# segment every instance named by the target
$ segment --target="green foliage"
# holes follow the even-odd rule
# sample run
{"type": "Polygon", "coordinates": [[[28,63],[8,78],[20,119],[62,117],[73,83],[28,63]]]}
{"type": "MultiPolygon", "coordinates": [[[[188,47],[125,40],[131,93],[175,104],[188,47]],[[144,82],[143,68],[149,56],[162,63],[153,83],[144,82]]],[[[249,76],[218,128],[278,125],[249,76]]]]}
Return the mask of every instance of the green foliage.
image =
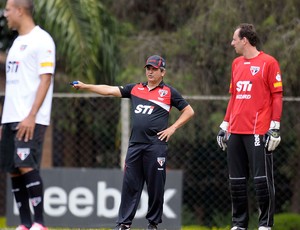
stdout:
{"type": "Polygon", "coordinates": [[[248,0],[239,2],[226,0],[210,1],[205,0],[197,1],[182,1],[171,5],[169,0],[160,1],[154,8],[140,0],[128,5],[126,0],[117,2],[106,0],[104,4],[108,5],[117,18],[133,25],[126,34],[126,27],[118,41],[122,47],[121,51],[122,69],[126,69],[130,65],[142,67],[147,56],[157,53],[166,57],[168,73],[166,77],[170,82],[184,94],[224,95],[228,93],[231,63],[236,55],[230,44],[234,29],[239,23],[244,22],[254,23],[261,38],[262,43],[259,48],[276,57],[281,64],[285,91],[285,96],[299,96],[300,79],[298,78],[299,66],[296,61],[300,55],[298,32],[300,25],[298,18],[300,7],[300,3],[295,0],[288,0],[279,2],[274,0],[261,1],[257,2],[248,0]],[[161,9],[164,9],[164,14],[161,14],[161,9]],[[132,10],[136,13],[131,14],[132,10]]]}
{"type": "Polygon", "coordinates": [[[5,227],[6,227],[6,219],[4,217],[0,217],[0,227],[1,229],[5,227]]]}
{"type": "Polygon", "coordinates": [[[98,0],[84,1],[73,1],[75,0],[57,1],[37,1],[37,6],[40,16],[43,20],[45,27],[52,32],[57,44],[59,56],[58,60],[63,62],[69,75],[73,77],[83,79],[91,83],[95,83],[100,81],[109,83],[113,82],[113,78],[117,69],[116,52],[113,36],[115,33],[115,23],[113,19],[107,12],[103,5],[98,0]]]}
{"type": "Polygon", "coordinates": [[[181,229],[183,230],[210,230],[210,228],[201,226],[192,225],[190,226],[186,226],[181,229]]]}
{"type": "Polygon", "coordinates": [[[13,39],[16,35],[16,33],[9,31],[6,25],[6,20],[4,16],[4,9],[5,5],[4,2],[0,1],[0,39],[0,51],[5,52],[7,49],[11,44],[13,39]]]}
{"type": "Polygon", "coordinates": [[[295,213],[283,213],[275,216],[275,223],[273,229],[276,230],[299,230],[300,228],[300,215],[295,213]]]}
{"type": "MultiPolygon", "coordinates": [[[[288,0],[282,1],[270,0],[254,2],[250,0],[237,2],[232,0],[201,0],[177,1],[175,5],[171,0],[155,0],[150,3],[142,0],[132,1],[129,5],[127,0],[114,1],[110,0],[91,0],[87,1],[77,0],[54,0],[50,1],[42,0],[36,1],[36,18],[38,23],[52,34],[57,44],[58,58],[58,72],[65,72],[68,78],[85,80],[91,83],[114,83],[125,84],[137,77],[139,82],[141,77],[137,70],[142,70],[147,57],[153,54],[160,54],[166,58],[168,73],[166,77],[170,82],[184,94],[221,95],[227,94],[230,76],[231,62],[236,55],[230,44],[234,28],[241,22],[254,23],[261,38],[262,43],[260,47],[266,52],[276,57],[281,65],[285,92],[285,96],[299,96],[300,79],[298,78],[299,66],[295,60],[299,60],[300,53],[299,38],[300,23],[298,18],[300,13],[300,2],[296,0],[288,0]]],[[[2,16],[0,20],[2,50],[7,49],[10,34],[3,25],[5,21],[2,16]]],[[[55,88],[67,92],[65,85],[60,86],[55,88]]],[[[0,7],[3,8],[5,3],[1,0],[0,7]]]]}
{"type": "MultiPolygon", "coordinates": [[[[108,12],[106,8],[97,0],[82,1],[80,0],[53,0],[49,1],[43,0],[35,0],[35,19],[36,23],[47,30],[51,34],[55,41],[57,50],[57,72],[65,72],[73,79],[79,79],[87,81],[91,83],[96,83],[100,82],[113,83],[118,70],[119,63],[115,38],[118,30],[116,21],[108,12]]],[[[1,41],[3,36],[3,47],[4,51],[10,45],[5,41],[11,40],[6,26],[3,31],[1,26],[1,41]]],[[[2,27],[5,22],[2,16],[0,20],[2,27]]],[[[1,9],[5,5],[4,1],[1,1],[1,9]]],[[[58,87],[65,89],[67,87],[58,87]]],[[[1,10],[0,16],[3,14],[1,10]]]]}

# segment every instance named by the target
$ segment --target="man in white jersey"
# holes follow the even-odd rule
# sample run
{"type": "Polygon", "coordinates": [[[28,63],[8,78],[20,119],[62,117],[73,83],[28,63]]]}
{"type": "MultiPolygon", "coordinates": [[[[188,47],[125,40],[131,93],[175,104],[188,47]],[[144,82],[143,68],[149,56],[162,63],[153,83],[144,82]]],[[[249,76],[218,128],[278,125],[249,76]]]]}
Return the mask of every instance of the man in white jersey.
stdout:
{"type": "Polygon", "coordinates": [[[33,0],[7,0],[4,16],[6,16],[8,27],[13,30],[17,30],[19,36],[15,39],[13,44],[9,51],[6,62],[6,87],[0,133],[0,167],[11,175],[12,190],[20,213],[20,224],[15,230],[47,230],[44,224],[43,211],[43,184],[39,171],[42,154],[42,149],[46,127],[49,125],[51,109],[53,89],[53,77],[55,66],[55,45],[50,35],[35,24],[32,16],[34,7],[33,0]],[[33,207],[34,215],[32,221],[29,205],[29,200],[33,207]]]}

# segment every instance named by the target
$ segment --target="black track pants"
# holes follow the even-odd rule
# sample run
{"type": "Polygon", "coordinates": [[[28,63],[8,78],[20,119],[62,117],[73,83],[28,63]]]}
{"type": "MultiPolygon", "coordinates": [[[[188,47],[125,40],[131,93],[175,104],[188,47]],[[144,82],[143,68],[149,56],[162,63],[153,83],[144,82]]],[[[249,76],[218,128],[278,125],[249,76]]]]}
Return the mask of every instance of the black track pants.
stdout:
{"type": "Polygon", "coordinates": [[[149,195],[148,210],[146,217],[149,221],[157,224],[162,222],[162,217],[164,197],[164,189],[166,177],[166,163],[167,145],[155,144],[143,144],[131,143],[129,146],[125,162],[124,176],[123,181],[121,201],[117,223],[131,224],[136,212],[144,185],[146,181],[148,194],[149,195]]]}
{"type": "Polygon", "coordinates": [[[253,176],[255,192],[260,214],[259,217],[259,226],[273,226],[274,220],[275,191],[273,173],[273,157],[272,152],[268,152],[264,146],[264,135],[251,135],[231,134],[228,141],[228,162],[229,174],[230,188],[232,203],[232,218],[233,226],[237,226],[245,228],[248,228],[249,213],[248,208],[247,185],[249,175],[253,176]]]}

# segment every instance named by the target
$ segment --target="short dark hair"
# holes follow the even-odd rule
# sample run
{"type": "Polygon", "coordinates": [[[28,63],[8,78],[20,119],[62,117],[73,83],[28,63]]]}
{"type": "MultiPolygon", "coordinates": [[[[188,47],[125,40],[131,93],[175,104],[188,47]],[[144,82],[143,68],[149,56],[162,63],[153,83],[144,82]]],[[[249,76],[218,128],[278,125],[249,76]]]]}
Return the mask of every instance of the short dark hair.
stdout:
{"type": "Polygon", "coordinates": [[[28,14],[32,16],[34,12],[34,5],[33,0],[14,0],[16,6],[22,7],[26,10],[28,14]]]}
{"type": "Polygon", "coordinates": [[[243,37],[247,38],[249,42],[252,46],[256,46],[258,45],[260,41],[254,26],[253,24],[243,23],[236,28],[241,30],[239,30],[239,36],[241,40],[243,37]]]}

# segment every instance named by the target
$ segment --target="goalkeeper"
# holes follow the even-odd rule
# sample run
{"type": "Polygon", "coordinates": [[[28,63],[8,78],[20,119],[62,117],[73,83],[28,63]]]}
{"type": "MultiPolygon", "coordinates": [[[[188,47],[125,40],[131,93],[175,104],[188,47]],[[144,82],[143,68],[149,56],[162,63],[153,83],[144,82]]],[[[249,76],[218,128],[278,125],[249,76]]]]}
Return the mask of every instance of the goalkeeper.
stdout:
{"type": "Polygon", "coordinates": [[[231,44],[240,56],[233,60],[232,67],[230,89],[231,96],[227,108],[224,120],[220,126],[220,130],[217,136],[217,141],[220,148],[225,151],[227,147],[227,155],[229,174],[230,189],[232,205],[232,230],[242,230],[247,229],[249,218],[248,207],[247,184],[250,175],[253,177],[255,192],[259,210],[258,230],[271,230],[274,222],[275,196],[273,169],[273,152],[281,141],[279,130],[282,108],[282,96],[283,92],[280,68],[278,62],[271,56],[257,49],[259,40],[253,24],[240,24],[235,30],[231,44]]]}

